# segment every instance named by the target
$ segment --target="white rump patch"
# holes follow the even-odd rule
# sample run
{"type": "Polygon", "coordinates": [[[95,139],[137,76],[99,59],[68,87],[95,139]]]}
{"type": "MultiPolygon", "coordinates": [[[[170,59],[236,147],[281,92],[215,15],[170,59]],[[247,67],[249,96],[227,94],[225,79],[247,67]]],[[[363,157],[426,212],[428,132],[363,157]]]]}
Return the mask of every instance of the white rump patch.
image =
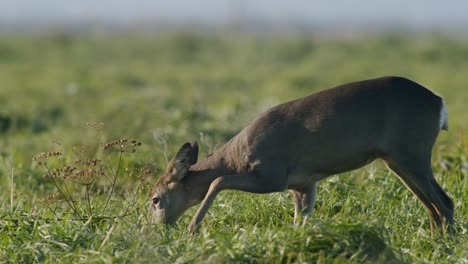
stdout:
{"type": "Polygon", "coordinates": [[[447,111],[445,105],[445,104],[442,100],[442,105],[440,111],[439,128],[442,129],[448,130],[448,116],[447,111]]]}

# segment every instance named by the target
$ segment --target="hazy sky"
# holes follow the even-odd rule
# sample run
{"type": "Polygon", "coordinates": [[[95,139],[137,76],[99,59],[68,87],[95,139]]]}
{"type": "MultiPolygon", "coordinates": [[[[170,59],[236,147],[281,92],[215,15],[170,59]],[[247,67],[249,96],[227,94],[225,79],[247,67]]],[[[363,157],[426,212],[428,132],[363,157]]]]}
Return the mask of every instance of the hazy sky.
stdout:
{"type": "Polygon", "coordinates": [[[277,1],[273,0],[166,0],[79,0],[75,1],[65,0],[0,0],[0,23],[17,24],[34,21],[46,22],[51,21],[93,22],[121,23],[125,24],[146,21],[170,21],[180,22],[197,21],[211,23],[219,23],[228,22],[240,17],[247,17],[259,20],[274,21],[287,21],[291,20],[315,23],[330,23],[349,22],[362,23],[387,22],[429,26],[446,24],[468,25],[468,0],[390,0],[386,1],[378,0],[326,0],[322,1],[292,0],[277,1]]]}

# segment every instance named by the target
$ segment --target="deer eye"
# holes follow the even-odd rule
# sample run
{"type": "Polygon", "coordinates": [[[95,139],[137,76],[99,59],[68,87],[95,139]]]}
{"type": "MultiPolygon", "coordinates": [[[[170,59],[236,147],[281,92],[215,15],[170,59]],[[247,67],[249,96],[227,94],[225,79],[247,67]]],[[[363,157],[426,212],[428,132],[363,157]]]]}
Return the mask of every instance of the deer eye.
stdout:
{"type": "Polygon", "coordinates": [[[160,203],[159,202],[160,199],[157,197],[156,197],[152,199],[153,203],[154,204],[160,203]]]}

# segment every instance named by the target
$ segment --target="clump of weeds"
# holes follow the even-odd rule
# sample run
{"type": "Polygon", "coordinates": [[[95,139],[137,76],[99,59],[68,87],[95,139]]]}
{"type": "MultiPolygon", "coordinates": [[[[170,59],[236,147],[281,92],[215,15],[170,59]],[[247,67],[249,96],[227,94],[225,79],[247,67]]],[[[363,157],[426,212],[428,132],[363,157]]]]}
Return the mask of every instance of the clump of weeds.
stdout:
{"type": "Polygon", "coordinates": [[[141,145],[139,141],[123,138],[104,143],[100,143],[94,156],[102,156],[101,158],[85,156],[85,147],[73,147],[72,155],[66,155],[59,151],[41,152],[32,159],[45,170],[44,178],[52,183],[56,192],[47,196],[42,200],[54,214],[56,218],[60,218],[64,215],[58,213],[60,209],[71,215],[75,219],[85,221],[104,219],[122,218],[128,216],[132,208],[137,206],[138,195],[149,186],[148,178],[158,173],[157,165],[148,163],[144,164],[134,164],[130,167],[124,156],[134,154],[141,145]],[[124,194],[117,195],[116,192],[118,179],[126,175],[136,182],[134,189],[124,194]],[[58,204],[65,204],[64,208],[58,204]]]}

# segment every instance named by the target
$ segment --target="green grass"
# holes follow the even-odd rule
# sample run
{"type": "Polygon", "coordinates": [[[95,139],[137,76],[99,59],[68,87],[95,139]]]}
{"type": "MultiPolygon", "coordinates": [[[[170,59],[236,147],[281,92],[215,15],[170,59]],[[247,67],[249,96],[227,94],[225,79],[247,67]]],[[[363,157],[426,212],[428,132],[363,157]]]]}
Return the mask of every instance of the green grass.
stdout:
{"type": "MultiPolygon", "coordinates": [[[[466,74],[468,70],[468,40],[434,35],[385,35],[351,39],[329,38],[317,36],[253,36],[233,34],[197,34],[182,32],[167,32],[158,34],[128,33],[109,35],[90,35],[49,34],[34,36],[0,35],[0,193],[0,262],[86,262],[145,262],[168,263],[177,262],[308,263],[375,263],[464,263],[468,262],[468,179],[467,101],[466,74]],[[301,225],[293,225],[293,203],[288,193],[261,195],[232,192],[221,193],[208,213],[198,234],[191,236],[185,231],[196,208],[190,209],[176,225],[168,227],[148,225],[146,218],[147,199],[150,186],[144,185],[133,204],[131,197],[138,189],[139,181],[125,170],[156,163],[161,170],[165,169],[166,155],[171,155],[186,141],[199,140],[202,157],[228,140],[260,112],[276,104],[345,82],[376,77],[383,75],[400,75],[414,80],[443,96],[448,107],[450,132],[442,132],[434,149],[433,166],[437,180],[454,199],[457,235],[451,236],[430,235],[428,218],[421,205],[396,177],[377,162],[361,170],[332,177],[320,183],[317,202],[311,218],[301,225]],[[50,179],[43,179],[45,169],[31,159],[41,151],[61,151],[60,164],[51,162],[54,167],[72,163],[75,158],[97,158],[102,160],[109,177],[120,166],[115,191],[107,209],[101,214],[112,184],[107,177],[97,178],[90,195],[94,217],[79,219],[63,200],[43,199],[57,192],[50,179]],[[106,153],[103,149],[105,143],[123,137],[139,139],[143,144],[135,153],[125,153],[119,166],[117,153],[106,153]],[[87,122],[104,122],[104,128],[94,129],[87,122]]],[[[81,186],[68,182],[82,215],[87,216],[86,193],[81,186]]],[[[151,173],[146,181],[154,183],[159,174],[151,173]]]]}

